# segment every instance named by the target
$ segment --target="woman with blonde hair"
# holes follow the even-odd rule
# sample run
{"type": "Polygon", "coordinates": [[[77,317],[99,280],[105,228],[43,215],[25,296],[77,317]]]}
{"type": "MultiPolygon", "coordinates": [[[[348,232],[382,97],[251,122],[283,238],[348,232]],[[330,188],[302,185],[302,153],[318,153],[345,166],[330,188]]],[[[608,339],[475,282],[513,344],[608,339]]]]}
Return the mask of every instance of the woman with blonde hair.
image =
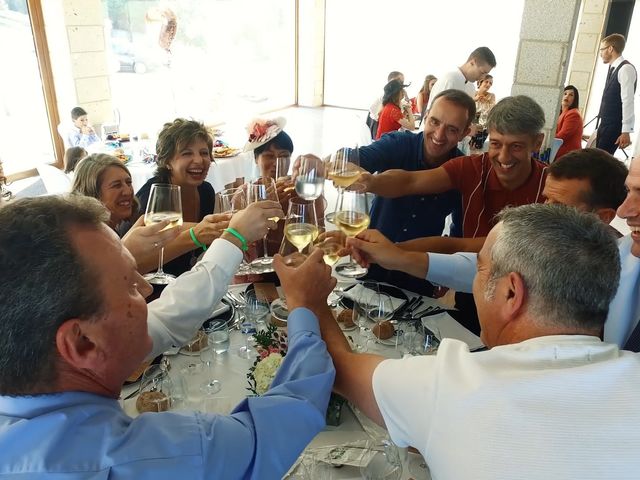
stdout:
{"type": "Polygon", "coordinates": [[[125,222],[132,221],[138,213],[138,202],[134,195],[132,184],[131,175],[127,167],[117,158],[107,154],[98,153],[89,155],[76,165],[72,193],[92,197],[101,201],[110,212],[110,219],[107,224],[120,234],[125,222]]]}

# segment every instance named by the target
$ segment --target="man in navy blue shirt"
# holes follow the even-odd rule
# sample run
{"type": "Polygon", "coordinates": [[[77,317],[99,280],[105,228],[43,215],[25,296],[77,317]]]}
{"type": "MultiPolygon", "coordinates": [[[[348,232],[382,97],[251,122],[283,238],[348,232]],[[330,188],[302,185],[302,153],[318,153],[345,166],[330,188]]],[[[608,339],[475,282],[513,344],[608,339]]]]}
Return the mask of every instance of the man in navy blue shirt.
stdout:
{"type": "MultiPolygon", "coordinates": [[[[409,132],[389,132],[373,144],[360,148],[360,166],[371,173],[385,171],[389,169],[402,169],[412,171],[425,170],[438,167],[448,160],[463,155],[457,148],[457,143],[468,134],[470,125],[475,115],[475,103],[466,93],[458,90],[445,90],[435,98],[424,123],[424,131],[417,134],[409,132]]],[[[427,236],[438,236],[442,234],[447,216],[453,214],[452,236],[460,236],[461,202],[460,194],[455,189],[444,193],[433,195],[415,195],[392,198],[377,197],[373,202],[370,228],[377,229],[395,243],[427,236]]],[[[387,271],[376,265],[370,268],[369,277],[430,296],[433,292],[433,286],[428,282],[411,277],[401,272],[387,271]]]]}

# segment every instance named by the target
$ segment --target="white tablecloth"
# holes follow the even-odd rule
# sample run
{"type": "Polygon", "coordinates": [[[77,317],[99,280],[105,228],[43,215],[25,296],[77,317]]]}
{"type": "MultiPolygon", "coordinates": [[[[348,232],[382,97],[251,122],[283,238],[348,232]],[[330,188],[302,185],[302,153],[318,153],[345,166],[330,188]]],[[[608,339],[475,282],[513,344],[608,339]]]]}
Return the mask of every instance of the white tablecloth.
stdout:
{"type": "MultiPolygon", "coordinates": [[[[216,192],[224,190],[226,184],[235,182],[237,178],[251,179],[256,175],[255,168],[255,164],[252,152],[246,152],[233,157],[223,158],[216,158],[210,168],[206,179],[213,187],[216,192]]],[[[153,176],[156,167],[156,163],[146,163],[138,161],[131,161],[127,165],[132,177],[133,187],[136,192],[153,176]]]]}
{"type": "MultiPolygon", "coordinates": [[[[220,397],[219,407],[223,410],[216,413],[227,413],[243,398],[248,395],[246,374],[254,359],[241,358],[237,353],[238,348],[244,344],[244,337],[238,330],[232,330],[230,336],[231,345],[229,351],[218,356],[214,370],[214,376],[222,382],[222,390],[215,396],[220,397]]],[[[344,407],[341,426],[335,427],[326,427],[324,431],[317,435],[309,445],[308,450],[326,446],[333,446],[368,439],[367,432],[381,429],[365,417],[358,419],[348,407],[344,407]]],[[[425,317],[427,324],[437,322],[438,329],[443,337],[455,338],[467,342],[472,348],[481,344],[479,338],[467,330],[446,313],[431,317],[425,317]]],[[[196,386],[208,379],[206,369],[197,376],[190,379],[195,385],[184,385],[191,397],[175,409],[203,409],[203,399],[196,386]]],[[[190,364],[200,363],[199,355],[191,356],[180,353],[169,356],[171,364],[171,375],[175,383],[179,383],[180,371],[190,364]]],[[[391,358],[399,358],[403,352],[392,347],[369,342],[369,352],[379,354],[391,358]]],[[[358,468],[345,467],[332,470],[332,479],[360,479],[358,468]]],[[[135,406],[136,396],[124,401],[124,410],[133,417],[138,414],[135,406]]],[[[123,397],[135,391],[137,386],[133,385],[123,388],[123,397]]],[[[438,305],[438,301],[423,296],[424,305],[438,305]]],[[[230,291],[244,291],[247,285],[232,285],[230,291]]],[[[358,335],[357,330],[344,333],[352,339],[358,335]]],[[[402,479],[413,478],[407,468],[403,473],[402,479]]],[[[407,460],[415,463],[415,453],[407,460]]],[[[354,283],[351,279],[340,283],[354,283]]],[[[406,292],[411,299],[415,294],[406,292]]]]}

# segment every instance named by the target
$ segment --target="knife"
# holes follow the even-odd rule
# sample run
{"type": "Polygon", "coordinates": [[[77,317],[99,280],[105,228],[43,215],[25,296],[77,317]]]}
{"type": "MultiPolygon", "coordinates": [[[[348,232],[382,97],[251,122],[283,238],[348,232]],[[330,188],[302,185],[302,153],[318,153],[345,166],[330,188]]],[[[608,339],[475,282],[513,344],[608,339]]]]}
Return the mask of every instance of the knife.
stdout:
{"type": "Polygon", "coordinates": [[[420,299],[420,295],[415,297],[407,301],[400,307],[394,312],[394,316],[403,316],[405,311],[407,311],[409,308],[411,306],[420,299]]]}

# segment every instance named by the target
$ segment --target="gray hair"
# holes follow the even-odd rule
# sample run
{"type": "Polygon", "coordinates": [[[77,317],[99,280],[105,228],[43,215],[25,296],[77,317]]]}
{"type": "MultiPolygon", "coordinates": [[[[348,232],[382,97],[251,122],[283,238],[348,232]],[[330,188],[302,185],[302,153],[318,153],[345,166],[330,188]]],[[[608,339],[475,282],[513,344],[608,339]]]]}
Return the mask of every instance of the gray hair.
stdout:
{"type": "Polygon", "coordinates": [[[487,118],[486,127],[489,131],[494,130],[502,134],[508,134],[515,135],[526,134],[534,136],[541,132],[545,124],[544,110],[534,100],[527,96],[520,95],[516,96],[507,97],[499,101],[491,110],[487,118]]]}
{"type": "Polygon", "coordinates": [[[606,319],[610,303],[617,290],[621,268],[616,240],[606,225],[593,214],[583,213],[572,207],[561,205],[530,204],[521,207],[504,209],[498,216],[502,226],[491,252],[492,263],[487,289],[489,296],[498,279],[514,271],[521,275],[527,289],[528,311],[538,324],[566,327],[575,331],[600,330],[606,319]]]}
{"type": "Polygon", "coordinates": [[[0,364],[0,395],[26,395],[51,391],[57,380],[57,368],[56,331],[66,320],[74,318],[89,320],[102,313],[103,301],[98,284],[98,273],[88,267],[71,241],[69,229],[75,226],[99,227],[109,217],[104,206],[96,200],[89,197],[70,195],[66,197],[49,196],[21,199],[0,208],[0,364]]]}

